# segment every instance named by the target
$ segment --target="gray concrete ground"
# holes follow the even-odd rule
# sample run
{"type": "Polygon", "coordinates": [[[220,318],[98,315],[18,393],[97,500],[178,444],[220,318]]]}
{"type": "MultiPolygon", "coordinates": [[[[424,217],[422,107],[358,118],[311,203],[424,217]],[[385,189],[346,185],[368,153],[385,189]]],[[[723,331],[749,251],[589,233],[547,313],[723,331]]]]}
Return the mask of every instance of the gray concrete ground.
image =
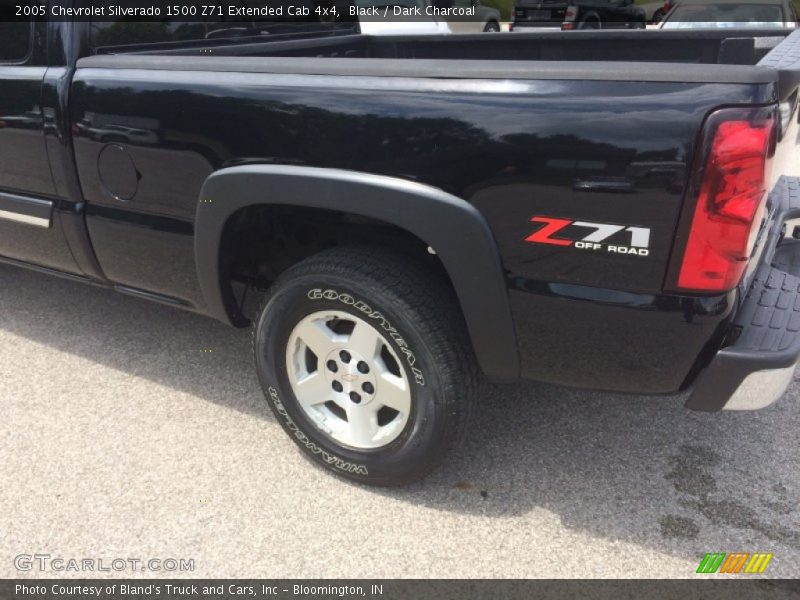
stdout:
{"type": "MultiPolygon", "coordinates": [[[[16,576],[15,555],[45,553],[66,558],[194,558],[194,576],[338,577],[691,577],[705,551],[773,551],[768,576],[800,577],[799,445],[800,413],[797,382],[779,403],[758,413],[698,414],[683,410],[681,398],[647,398],[572,391],[541,385],[496,388],[484,398],[467,447],[430,478],[407,489],[375,490],[348,484],[321,471],[303,458],[269,413],[252,370],[248,332],[230,329],[208,319],[98,289],[0,265],[0,532],[0,577],[16,576]]],[[[125,577],[154,574],[124,571],[125,577]]]]}

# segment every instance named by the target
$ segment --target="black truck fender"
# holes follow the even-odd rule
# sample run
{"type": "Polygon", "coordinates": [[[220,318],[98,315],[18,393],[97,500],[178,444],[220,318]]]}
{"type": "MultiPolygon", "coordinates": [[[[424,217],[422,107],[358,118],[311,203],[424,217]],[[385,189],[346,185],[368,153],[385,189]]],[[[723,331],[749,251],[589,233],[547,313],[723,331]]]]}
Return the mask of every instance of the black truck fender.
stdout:
{"type": "Polygon", "coordinates": [[[435,250],[451,280],[461,306],[479,365],[489,378],[499,381],[509,381],[519,378],[519,357],[502,264],[494,238],[483,216],[468,202],[434,187],[397,178],[345,170],[285,165],[246,165],[222,169],[209,176],[202,188],[196,213],[194,246],[198,279],[211,317],[239,327],[247,324],[237,315],[230,290],[222,282],[220,270],[220,249],[223,230],[229,217],[244,207],[258,205],[282,205],[333,209],[380,220],[403,229],[416,236],[435,250]]]}

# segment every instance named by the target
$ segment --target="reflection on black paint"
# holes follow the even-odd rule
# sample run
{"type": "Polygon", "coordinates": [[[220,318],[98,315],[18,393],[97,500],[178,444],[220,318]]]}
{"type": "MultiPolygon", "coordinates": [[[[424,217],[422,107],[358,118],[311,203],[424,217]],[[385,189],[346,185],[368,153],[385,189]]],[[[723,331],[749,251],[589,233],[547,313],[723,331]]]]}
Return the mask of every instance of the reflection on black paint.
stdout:
{"type": "MultiPolygon", "coordinates": [[[[76,140],[75,149],[85,196],[92,206],[130,210],[187,223],[192,222],[203,180],[216,169],[242,163],[271,163],[347,169],[411,179],[437,187],[470,201],[484,215],[497,240],[503,264],[512,282],[510,297],[527,377],[558,382],[579,364],[583,385],[621,389],[675,390],[692,365],[678,362],[697,354],[728,315],[728,301],[713,310],[701,304],[660,306],[660,296],[696,135],[710,105],[751,102],[759,93],[754,86],[740,85],[566,81],[470,83],[461,90],[430,80],[410,80],[405,88],[385,88],[366,78],[226,73],[182,72],[180,79],[140,71],[131,82],[120,75],[110,79],[79,71],[71,100],[75,123],[92,114],[119,115],[120,124],[135,117],[139,128],[149,129],[157,143],[126,143],[142,177],[136,197],[123,209],[96,185],[95,159],[103,143],[83,131],[76,140]],[[525,243],[534,214],[650,228],[650,256],[630,256],[525,243]],[[648,301],[593,304],[563,293],[562,284],[609,290],[648,301]],[[625,381],[598,381],[599,374],[621,372],[625,381]],[[670,355],[670,340],[684,345],[681,357],[670,355]],[[606,184],[576,192],[576,181],[606,184]],[[547,295],[530,282],[549,282],[547,295]]],[[[193,284],[179,281],[178,268],[191,263],[192,248],[188,234],[148,226],[125,230],[124,250],[112,219],[89,216],[91,234],[105,271],[119,281],[198,303],[193,284]],[[177,248],[186,255],[159,257],[152,247],[177,248]],[[152,250],[132,260],[130,254],[146,244],[152,250]]]]}

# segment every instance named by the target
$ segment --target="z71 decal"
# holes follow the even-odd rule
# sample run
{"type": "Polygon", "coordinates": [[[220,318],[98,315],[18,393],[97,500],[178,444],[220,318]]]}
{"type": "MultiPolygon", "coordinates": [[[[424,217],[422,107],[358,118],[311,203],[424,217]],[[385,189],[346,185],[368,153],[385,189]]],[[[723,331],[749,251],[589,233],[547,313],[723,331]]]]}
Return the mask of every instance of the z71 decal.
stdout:
{"type": "Polygon", "coordinates": [[[534,223],[542,223],[541,227],[525,239],[526,242],[568,247],[580,249],[638,256],[649,256],[650,228],[593,222],[542,216],[534,216],[529,220],[534,223]],[[612,244],[608,242],[612,237],[616,241],[612,244]]]}

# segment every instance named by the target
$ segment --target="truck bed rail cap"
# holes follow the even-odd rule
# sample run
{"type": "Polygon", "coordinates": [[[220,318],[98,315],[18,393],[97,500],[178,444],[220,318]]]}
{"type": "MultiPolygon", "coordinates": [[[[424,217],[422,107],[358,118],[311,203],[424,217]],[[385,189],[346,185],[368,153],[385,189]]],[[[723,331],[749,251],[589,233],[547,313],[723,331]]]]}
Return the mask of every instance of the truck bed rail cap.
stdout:
{"type": "Polygon", "coordinates": [[[84,58],[77,62],[78,69],[132,69],[178,71],[238,72],[255,73],[390,77],[411,77],[465,79],[498,79],[626,81],[700,83],[729,83],[760,84],[776,82],[778,76],[772,68],[762,66],[722,65],[670,63],[597,61],[525,61],[418,59],[340,58],[174,56],[159,56],[139,54],[101,55],[84,58]]]}

